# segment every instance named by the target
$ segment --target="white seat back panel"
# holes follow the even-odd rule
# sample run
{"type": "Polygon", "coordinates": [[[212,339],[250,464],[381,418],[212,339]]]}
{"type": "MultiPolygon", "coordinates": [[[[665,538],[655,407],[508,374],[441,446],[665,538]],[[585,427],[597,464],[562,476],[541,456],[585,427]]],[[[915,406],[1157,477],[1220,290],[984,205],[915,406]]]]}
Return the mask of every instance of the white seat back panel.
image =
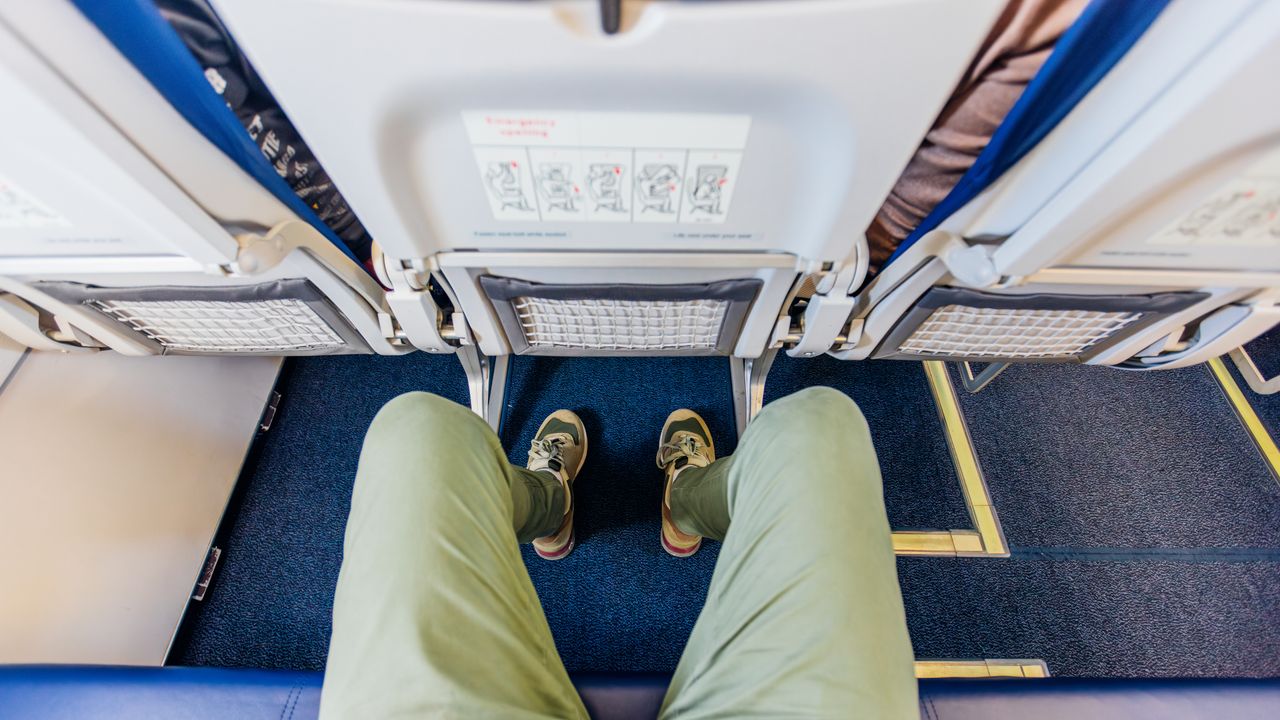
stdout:
{"type": "Polygon", "coordinates": [[[1105,151],[1106,145],[1220,41],[1257,5],[1256,0],[1219,0],[1207,3],[1191,1],[1170,3],[1137,42],[1099,82],[1037,146],[987,190],[941,224],[943,229],[969,237],[1007,237],[1015,233],[1098,154],[1105,151]]]}
{"type": "Polygon", "coordinates": [[[433,1],[369,3],[352,0],[216,0],[220,14],[371,232],[393,257],[423,257],[445,250],[644,250],[783,251],[807,258],[845,260],[934,118],[1002,4],[997,0],[818,0],[644,4],[634,25],[615,37],[601,33],[593,0],[542,3],[433,1]]]}
{"type": "Polygon", "coordinates": [[[1237,271],[1280,271],[1280,96],[1261,90],[1274,84],[1274,69],[1280,66],[1280,4],[1262,3],[1127,127],[1045,207],[997,250],[996,261],[1002,274],[1026,275],[1048,266],[1237,271]]]}
{"type": "Polygon", "coordinates": [[[236,242],[100,115],[2,26],[0,26],[0,97],[5,99],[4,133],[0,133],[0,258],[91,256],[186,256],[202,265],[222,264],[235,257],[236,242]]]}

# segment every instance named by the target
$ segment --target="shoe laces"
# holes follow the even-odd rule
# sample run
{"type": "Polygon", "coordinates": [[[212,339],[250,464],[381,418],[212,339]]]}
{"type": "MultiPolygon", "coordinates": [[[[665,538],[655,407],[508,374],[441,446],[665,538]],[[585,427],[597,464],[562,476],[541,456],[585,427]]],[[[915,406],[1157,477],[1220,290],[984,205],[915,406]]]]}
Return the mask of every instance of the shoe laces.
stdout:
{"type": "Polygon", "coordinates": [[[702,466],[708,464],[707,451],[708,447],[702,439],[696,435],[682,432],[677,434],[671,441],[660,446],[659,455],[659,464],[664,467],[681,459],[685,460],[686,464],[697,459],[696,464],[702,466]]]}
{"type": "Polygon", "coordinates": [[[563,467],[563,451],[566,441],[563,437],[553,436],[546,438],[532,440],[528,456],[528,468],[535,471],[549,469],[559,475],[563,467]]]}

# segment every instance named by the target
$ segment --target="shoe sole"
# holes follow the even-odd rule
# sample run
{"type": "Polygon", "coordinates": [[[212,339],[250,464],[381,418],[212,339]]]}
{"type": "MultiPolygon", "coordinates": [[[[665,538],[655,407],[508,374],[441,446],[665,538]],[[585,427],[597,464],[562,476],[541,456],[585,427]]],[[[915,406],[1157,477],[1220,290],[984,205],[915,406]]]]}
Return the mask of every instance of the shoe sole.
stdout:
{"type": "MultiPolygon", "coordinates": [[[[588,453],[589,440],[584,426],[579,416],[569,410],[562,409],[556,411],[547,417],[537,431],[535,437],[540,436],[547,423],[552,419],[557,419],[573,425],[578,429],[582,444],[582,452],[578,463],[572,475],[572,479],[569,483],[570,489],[575,485],[588,453]]],[[[554,561],[567,557],[576,546],[576,532],[573,526],[576,509],[576,502],[569,512],[570,536],[565,545],[555,550],[545,551],[537,546],[537,542],[533,543],[535,552],[540,557],[545,560],[554,561]]]]}
{"type": "MultiPolygon", "coordinates": [[[[678,541],[675,534],[686,535],[678,530],[670,518],[667,497],[670,482],[664,477],[663,496],[661,500],[662,522],[660,538],[663,549],[672,557],[684,558],[694,555],[700,548],[703,539],[699,537],[691,544],[683,544],[678,541]]],[[[693,419],[697,419],[705,437],[713,461],[715,457],[714,441],[709,429],[700,415],[689,409],[681,408],[671,413],[665,421],[659,436],[659,447],[667,436],[667,430],[672,423],[693,419]]]]}
{"type": "Polygon", "coordinates": [[[665,552],[674,557],[681,558],[686,558],[691,556],[697,552],[701,546],[701,538],[691,546],[682,548],[672,545],[668,540],[664,532],[661,536],[661,543],[665,552]]]}
{"type": "Polygon", "coordinates": [[[576,533],[571,529],[569,540],[562,549],[555,551],[549,551],[545,552],[536,546],[534,548],[537,555],[544,560],[553,561],[559,560],[569,555],[576,546],[576,533]]]}

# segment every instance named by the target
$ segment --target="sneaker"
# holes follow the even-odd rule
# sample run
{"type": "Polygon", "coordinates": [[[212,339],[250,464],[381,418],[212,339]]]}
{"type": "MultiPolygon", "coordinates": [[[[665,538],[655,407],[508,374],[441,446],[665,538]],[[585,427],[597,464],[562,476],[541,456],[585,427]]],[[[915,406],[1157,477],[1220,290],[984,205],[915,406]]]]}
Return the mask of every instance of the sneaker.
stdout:
{"type": "Polygon", "coordinates": [[[582,422],[576,414],[568,410],[560,409],[548,416],[538,430],[530,448],[526,467],[530,470],[549,472],[557,476],[565,489],[566,505],[563,521],[557,531],[551,535],[533,540],[533,546],[539,556],[548,560],[557,560],[566,557],[575,546],[575,537],[573,524],[574,508],[572,497],[572,485],[585,460],[587,452],[587,436],[582,422]]]}
{"type": "Polygon", "coordinates": [[[679,530],[670,517],[670,491],[679,473],[687,467],[705,467],[715,460],[714,444],[708,427],[698,414],[688,409],[679,409],[669,415],[663,427],[656,459],[658,467],[665,470],[665,483],[662,504],[662,547],[670,554],[676,557],[689,557],[698,550],[702,540],[701,536],[687,534],[679,530]]]}

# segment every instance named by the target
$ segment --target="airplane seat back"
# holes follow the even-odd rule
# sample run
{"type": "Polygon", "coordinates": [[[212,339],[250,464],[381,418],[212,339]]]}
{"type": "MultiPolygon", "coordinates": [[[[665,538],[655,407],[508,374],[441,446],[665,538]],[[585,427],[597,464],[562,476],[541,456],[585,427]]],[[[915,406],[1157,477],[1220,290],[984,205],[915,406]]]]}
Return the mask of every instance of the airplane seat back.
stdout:
{"type": "MultiPolygon", "coordinates": [[[[854,227],[864,226],[939,109],[999,10],[999,0],[960,5],[936,0],[628,3],[619,33],[600,30],[599,3],[438,2],[389,3],[217,0],[215,8],[387,254],[389,275],[407,287],[431,274],[451,292],[477,345],[485,354],[718,354],[753,359],[775,344],[779,321],[802,276],[846,272],[845,284],[866,258],[854,227]],[[919,43],[923,26],[946,29],[919,43]]],[[[396,306],[401,322],[414,308],[396,306]]]]}
{"type": "MultiPolygon", "coordinates": [[[[7,117],[9,131],[0,140],[4,197],[0,234],[0,289],[8,298],[0,306],[9,323],[22,327],[27,345],[48,349],[97,348],[132,354],[308,354],[342,352],[405,353],[405,344],[388,337],[385,292],[346,252],[263,188],[190,126],[86,18],[67,2],[0,6],[0,86],[24,111],[7,117]]],[[[192,62],[199,89],[214,93],[192,62]]]]}
{"type": "MultiPolygon", "coordinates": [[[[861,293],[849,334],[858,338],[832,353],[843,360],[880,357],[998,362],[1081,362],[1139,369],[1168,369],[1196,363],[1226,352],[1280,321],[1275,305],[1280,281],[1280,235],[1269,235],[1267,202],[1273,202],[1280,106],[1255,92],[1267,69],[1280,60],[1280,7],[1244,0],[1220,5],[1174,2],[1159,14],[1127,53],[1030,152],[947,208],[947,217],[926,224],[861,293]]],[[[1094,4],[1071,31],[1076,32],[1107,14],[1109,6],[1094,4]]],[[[1018,104],[1037,102],[1034,81],[1018,104]]]]}

